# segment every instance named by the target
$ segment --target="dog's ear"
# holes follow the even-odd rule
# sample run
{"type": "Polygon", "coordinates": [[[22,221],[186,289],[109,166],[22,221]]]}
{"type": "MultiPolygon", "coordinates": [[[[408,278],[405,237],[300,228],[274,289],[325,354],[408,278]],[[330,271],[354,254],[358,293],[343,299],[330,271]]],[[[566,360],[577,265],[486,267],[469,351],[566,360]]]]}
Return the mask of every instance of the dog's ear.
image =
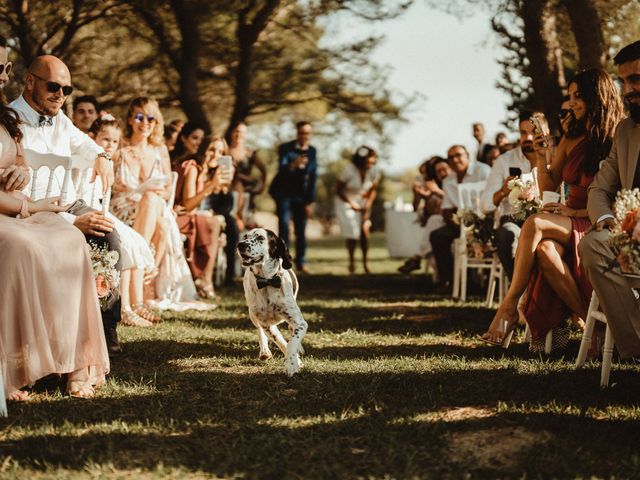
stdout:
{"type": "Polygon", "coordinates": [[[288,270],[292,268],[292,263],[290,255],[287,247],[285,242],[273,232],[270,230],[266,230],[268,239],[269,249],[269,256],[272,258],[281,258],[283,268],[288,270]]]}

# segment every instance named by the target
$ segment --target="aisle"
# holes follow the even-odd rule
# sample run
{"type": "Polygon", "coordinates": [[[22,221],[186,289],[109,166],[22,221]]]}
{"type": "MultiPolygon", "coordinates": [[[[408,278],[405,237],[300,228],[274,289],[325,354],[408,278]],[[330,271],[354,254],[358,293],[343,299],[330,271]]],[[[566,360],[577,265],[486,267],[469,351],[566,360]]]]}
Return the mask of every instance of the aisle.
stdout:
{"type": "Polygon", "coordinates": [[[636,467],[640,367],[616,365],[613,380],[623,386],[600,394],[597,365],[575,373],[572,363],[578,346],[575,338],[565,359],[533,360],[521,343],[506,352],[483,345],[473,338],[489,322],[492,312],[477,303],[458,304],[430,296],[418,275],[403,277],[392,273],[399,262],[386,260],[381,238],[375,238],[373,253],[373,277],[339,275],[347,268],[341,241],[324,240],[311,245],[311,265],[318,274],[301,279],[300,305],[309,323],[303,373],[292,379],[285,378],[280,352],[267,362],[259,361],[256,335],[247,317],[240,286],[223,292],[219,308],[210,313],[180,314],[151,329],[122,329],[126,355],[114,365],[112,378],[94,401],[78,401],[54,395],[36,395],[32,403],[11,407],[11,418],[0,422],[0,477],[14,470],[19,478],[43,471],[55,476],[102,474],[106,478],[133,475],[137,478],[200,478],[207,476],[259,478],[441,477],[465,471],[473,475],[547,477],[551,471],[560,478],[590,473],[601,476],[629,477],[636,467]],[[584,456],[584,441],[588,440],[590,455],[584,456]]]}

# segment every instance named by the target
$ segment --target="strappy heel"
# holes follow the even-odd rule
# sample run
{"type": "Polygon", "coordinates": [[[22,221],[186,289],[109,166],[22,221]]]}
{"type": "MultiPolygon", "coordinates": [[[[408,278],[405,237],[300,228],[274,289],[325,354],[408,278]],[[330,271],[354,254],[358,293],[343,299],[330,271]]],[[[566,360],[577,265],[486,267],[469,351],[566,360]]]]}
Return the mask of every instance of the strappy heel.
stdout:
{"type": "Polygon", "coordinates": [[[141,303],[134,306],[133,310],[136,314],[144,319],[153,323],[158,323],[162,321],[162,317],[161,317],[153,310],[143,303],[141,303]]]}
{"type": "Polygon", "coordinates": [[[121,323],[128,326],[149,327],[153,326],[152,322],[142,317],[135,312],[129,306],[122,309],[122,318],[121,323]]]}

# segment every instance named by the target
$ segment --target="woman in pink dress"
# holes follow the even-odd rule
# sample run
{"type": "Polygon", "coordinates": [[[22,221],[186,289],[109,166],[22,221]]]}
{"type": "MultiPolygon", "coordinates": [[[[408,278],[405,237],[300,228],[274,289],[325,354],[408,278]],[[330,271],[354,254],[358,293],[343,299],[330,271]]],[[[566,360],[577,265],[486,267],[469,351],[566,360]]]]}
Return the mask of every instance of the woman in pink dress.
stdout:
{"type": "MultiPolygon", "coordinates": [[[[606,72],[593,68],[576,75],[569,84],[570,107],[574,118],[568,132],[555,150],[538,148],[538,184],[540,191],[557,191],[563,181],[569,186],[569,196],[566,206],[559,203],[546,203],[544,212],[530,216],[523,226],[516,251],[514,275],[511,285],[488,330],[481,338],[486,342],[507,347],[518,320],[517,304],[525,289],[530,288],[524,314],[531,329],[534,342],[545,337],[547,332],[557,326],[572,312],[582,319],[586,316],[591,287],[580,265],[577,247],[580,240],[591,226],[586,208],[587,190],[602,160],[606,158],[612,145],[616,126],[622,117],[623,107],[613,80],[606,72]],[[546,153],[550,154],[551,162],[547,166],[546,153]]],[[[542,137],[538,134],[538,144],[542,137]]]]}
{"type": "MultiPolygon", "coordinates": [[[[20,389],[50,374],[68,374],[67,391],[74,397],[91,398],[94,394],[93,386],[102,384],[109,369],[109,361],[89,254],[83,234],[55,213],[64,210],[49,199],[33,202],[16,191],[21,186],[6,180],[0,173],[0,278],[4,279],[0,293],[0,365],[4,380],[3,388],[7,398],[14,401],[26,400],[29,396],[20,389]]],[[[6,172],[21,161],[20,133],[16,114],[0,100],[0,172],[6,172]]],[[[4,67],[0,77],[0,84],[6,82],[6,51],[0,42],[0,65],[4,67]]]]}

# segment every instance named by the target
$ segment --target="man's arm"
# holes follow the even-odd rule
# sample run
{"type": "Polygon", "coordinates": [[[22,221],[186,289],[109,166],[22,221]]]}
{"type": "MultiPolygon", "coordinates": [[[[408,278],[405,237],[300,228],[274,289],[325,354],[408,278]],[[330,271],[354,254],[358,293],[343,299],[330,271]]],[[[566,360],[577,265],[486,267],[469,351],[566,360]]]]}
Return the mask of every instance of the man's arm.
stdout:
{"type": "Polygon", "coordinates": [[[594,179],[588,190],[588,197],[587,208],[591,222],[596,225],[601,222],[606,218],[614,218],[611,206],[617,192],[621,188],[621,184],[618,160],[617,145],[621,124],[620,124],[617,131],[609,154],[594,179]]]}
{"type": "MultiPolygon", "coordinates": [[[[486,181],[485,188],[480,198],[480,205],[481,211],[485,214],[495,211],[497,206],[501,202],[495,203],[495,194],[499,191],[503,189],[504,180],[504,168],[503,163],[499,157],[494,163],[491,169],[491,171],[486,181]]],[[[499,199],[501,201],[503,197],[499,199]]]]}

